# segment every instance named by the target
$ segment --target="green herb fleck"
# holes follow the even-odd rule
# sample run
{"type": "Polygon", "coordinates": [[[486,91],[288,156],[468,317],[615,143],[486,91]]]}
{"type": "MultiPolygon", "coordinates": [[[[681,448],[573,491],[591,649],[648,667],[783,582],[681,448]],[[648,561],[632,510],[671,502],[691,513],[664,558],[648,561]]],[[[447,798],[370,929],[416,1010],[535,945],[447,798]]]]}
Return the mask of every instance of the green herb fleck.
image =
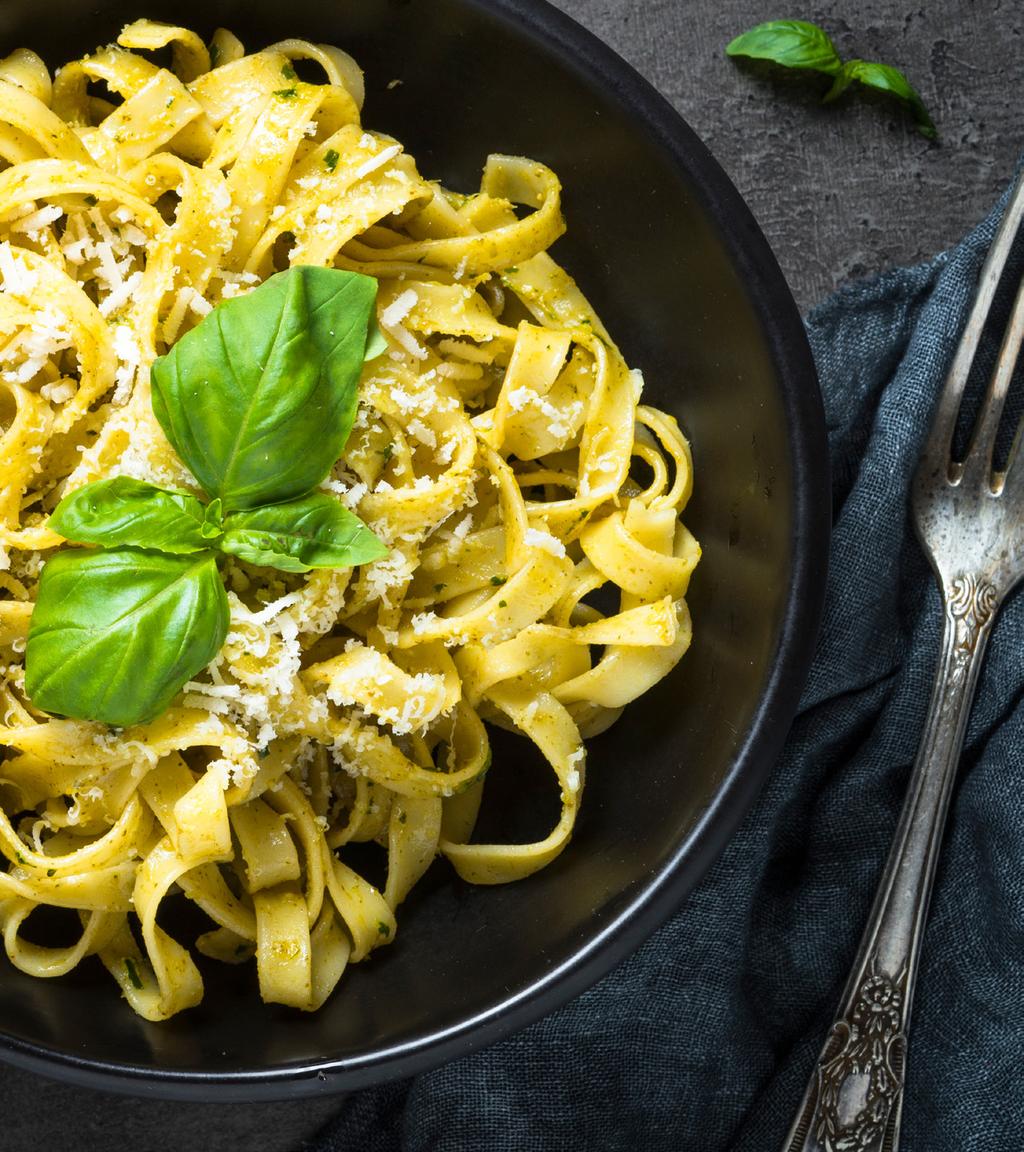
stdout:
{"type": "Polygon", "coordinates": [[[390,936],[391,930],[389,926],[382,921],[378,921],[378,934],[386,938],[390,936]]]}
{"type": "Polygon", "coordinates": [[[509,266],[505,271],[509,274],[514,274],[519,272],[518,266],[509,266]]]}
{"type": "Polygon", "coordinates": [[[495,575],[490,578],[490,584],[498,588],[507,582],[507,577],[495,575]]]}
{"type": "Polygon", "coordinates": [[[833,84],[822,99],[827,103],[837,99],[854,81],[894,96],[910,108],[919,132],[931,141],[937,138],[937,130],[920,97],[902,72],[892,66],[856,59],[843,63],[830,37],[820,27],[808,22],[796,20],[779,20],[760,24],[735,38],[726,48],[727,55],[768,61],[789,69],[818,72],[832,78],[833,84]]]}
{"type": "Polygon", "coordinates": [[[438,593],[445,589],[447,585],[443,583],[436,583],[434,586],[434,592],[438,593]]]}
{"type": "Polygon", "coordinates": [[[268,745],[265,745],[257,749],[257,755],[260,760],[264,760],[269,756],[270,750],[268,745]]]}
{"type": "Polygon", "coordinates": [[[46,876],[51,879],[56,873],[56,868],[47,869],[46,876]]]}
{"type": "Polygon", "coordinates": [[[324,163],[329,172],[334,172],[341,156],[337,150],[332,148],[327,150],[324,156],[324,163]]]}
{"type": "Polygon", "coordinates": [[[297,79],[296,71],[290,61],[284,64],[281,69],[281,72],[285,79],[293,80],[297,79]]]}
{"type": "Polygon", "coordinates": [[[16,851],[15,855],[18,863],[22,865],[26,865],[26,860],[20,851],[16,851]]]}
{"type": "Polygon", "coordinates": [[[92,194],[86,194],[84,197],[84,201],[88,206],[93,207],[98,204],[98,200],[96,196],[92,194]]]}
{"type": "Polygon", "coordinates": [[[380,450],[380,453],[383,457],[385,465],[389,463],[393,456],[395,447],[393,442],[389,442],[384,448],[380,450]]]}
{"type": "Polygon", "coordinates": [[[135,989],[140,990],[143,988],[143,983],[140,977],[135,964],[131,958],[126,957],[124,961],[125,968],[127,972],[129,980],[135,989]]]}
{"type": "Polygon", "coordinates": [[[499,608],[503,608],[507,607],[507,600],[501,599],[498,603],[499,608]]]}
{"type": "Polygon", "coordinates": [[[171,108],[174,103],[175,103],[176,97],[172,96],[166,100],[165,108],[171,108]]]}
{"type": "Polygon", "coordinates": [[[291,86],[291,87],[273,91],[273,95],[280,99],[294,99],[297,95],[297,86],[291,86]]]}

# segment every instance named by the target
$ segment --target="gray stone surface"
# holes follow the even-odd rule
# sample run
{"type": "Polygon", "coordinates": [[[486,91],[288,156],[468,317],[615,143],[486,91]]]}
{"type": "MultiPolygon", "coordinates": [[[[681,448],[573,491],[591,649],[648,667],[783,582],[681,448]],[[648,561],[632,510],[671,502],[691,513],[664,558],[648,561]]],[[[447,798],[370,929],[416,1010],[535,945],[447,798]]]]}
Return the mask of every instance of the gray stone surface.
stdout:
{"type": "Polygon", "coordinates": [[[849,0],[839,3],[781,3],[777,0],[554,0],[557,5],[597,33],[660,88],[710,148],[752,208],[777,255],[801,308],[807,309],[844,281],[897,264],[915,263],[952,244],[986,212],[1009,179],[1024,145],[1024,4],[1019,0],[849,0]],[[819,104],[827,79],[775,73],[728,59],[722,50],[734,35],[764,20],[798,16],[826,27],[844,59],[856,57],[890,63],[904,70],[933,115],[942,138],[934,145],[923,138],[895,103],[850,92],[831,107],[819,104]]]}
{"type": "MultiPolygon", "coordinates": [[[[859,0],[802,7],[759,0],[556,0],[559,6],[600,35],[660,88],[711,148],[748,201],[771,242],[801,306],[807,308],[843,281],[897,264],[918,261],[952,243],[985,212],[1009,178],[1024,142],[1020,92],[1024,91],[1024,4],[1019,0],[859,0]],[[734,34],[762,20],[797,15],[821,23],[833,33],[842,55],[878,59],[904,68],[932,111],[943,138],[937,146],[923,140],[895,105],[847,97],[829,109],[817,104],[820,86],[813,81],[779,82],[728,61],[721,51],[734,34]]],[[[100,1096],[7,1068],[0,1073],[0,1152],[37,1148],[94,1152],[120,1146],[138,1152],[288,1152],[299,1147],[340,1104],[329,1100],[255,1105],[200,1106],[100,1096]]]]}

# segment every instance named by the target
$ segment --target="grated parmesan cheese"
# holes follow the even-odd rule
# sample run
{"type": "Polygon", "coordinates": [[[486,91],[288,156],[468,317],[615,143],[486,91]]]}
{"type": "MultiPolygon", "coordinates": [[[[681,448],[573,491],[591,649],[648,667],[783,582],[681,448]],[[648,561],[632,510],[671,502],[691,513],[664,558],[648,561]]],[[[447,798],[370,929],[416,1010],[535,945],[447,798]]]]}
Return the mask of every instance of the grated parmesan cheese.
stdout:
{"type": "Polygon", "coordinates": [[[578,793],[582,782],[582,778],[578,766],[582,766],[586,758],[586,750],[582,746],[568,756],[567,761],[570,770],[566,776],[566,786],[568,791],[573,794],[578,793]]]}
{"type": "Polygon", "coordinates": [[[39,239],[43,229],[55,222],[63,215],[63,210],[55,205],[47,205],[18,218],[10,223],[11,231],[28,233],[32,239],[39,239]]]}
{"type": "Polygon", "coordinates": [[[437,443],[436,433],[418,418],[415,418],[408,423],[407,429],[419,442],[436,449],[437,443]]]}
{"type": "Polygon", "coordinates": [[[528,546],[536,547],[558,558],[563,558],[567,555],[564,545],[556,538],[548,532],[528,527],[524,535],[524,543],[528,546]]]}
{"type": "Polygon", "coordinates": [[[538,393],[526,386],[508,390],[506,397],[510,409],[514,412],[522,411],[530,404],[539,399],[538,393]]]}
{"type": "Polygon", "coordinates": [[[380,318],[381,324],[389,327],[400,323],[406,319],[418,301],[419,297],[416,291],[410,288],[401,293],[393,302],[381,311],[380,318]]]}
{"type": "Polygon", "coordinates": [[[131,328],[123,323],[114,327],[112,334],[113,349],[119,363],[115,373],[115,391],[111,402],[116,406],[124,405],[130,397],[141,362],[141,352],[131,328]]]}
{"type": "Polygon", "coordinates": [[[354,180],[359,180],[385,165],[403,151],[402,145],[394,144],[384,149],[375,156],[365,161],[354,170],[353,176],[354,180]]]}
{"type": "MultiPolygon", "coordinates": [[[[0,350],[0,378],[10,383],[27,384],[38,376],[60,352],[73,347],[72,336],[56,313],[45,308],[33,314],[31,326],[22,327],[0,350]]],[[[61,394],[66,391],[63,381],[50,382],[51,387],[61,394]]],[[[70,396],[76,391],[76,386],[72,383],[70,396]]]]}
{"type": "Polygon", "coordinates": [[[40,387],[40,394],[52,403],[57,405],[65,403],[77,393],[77,384],[71,380],[63,380],[53,384],[45,384],[40,387]]]}
{"type": "Polygon", "coordinates": [[[439,619],[436,613],[430,611],[413,614],[410,624],[414,633],[418,635],[428,631],[439,619]]]}
{"type": "Polygon", "coordinates": [[[136,292],[142,280],[143,275],[141,271],[136,271],[116,285],[99,304],[99,312],[106,318],[118,312],[136,292]]]}
{"type": "Polygon", "coordinates": [[[17,295],[30,295],[36,288],[38,281],[38,277],[36,273],[15,260],[10,242],[5,241],[0,244],[0,277],[2,277],[4,290],[17,295]]]}

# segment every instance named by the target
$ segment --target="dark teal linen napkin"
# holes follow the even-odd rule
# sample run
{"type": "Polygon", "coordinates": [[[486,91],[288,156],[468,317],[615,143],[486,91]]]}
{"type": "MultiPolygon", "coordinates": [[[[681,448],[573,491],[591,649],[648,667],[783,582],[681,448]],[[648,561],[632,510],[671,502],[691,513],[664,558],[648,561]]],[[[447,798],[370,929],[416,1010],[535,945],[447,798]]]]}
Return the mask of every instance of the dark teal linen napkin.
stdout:
{"type": "MultiPolygon", "coordinates": [[[[936,664],[941,626],[940,598],[908,518],[908,487],[937,393],[960,335],[1002,204],[956,248],[925,264],[844,288],[812,313],[806,324],[821,378],[832,459],[834,531],[825,617],[817,654],[786,749],[763,795],[714,868],[675,917],[607,978],[561,1010],[502,1043],[410,1081],[351,1095],[312,1147],[319,1152],[719,1152],[765,1152],[781,1147],[850,966],[890,841],[920,735],[936,664]]],[[[1022,1152],[1024,1146],[1024,597],[1018,590],[997,622],[975,704],[939,867],[915,1004],[901,1152],[1022,1152]]],[[[991,364],[996,344],[989,336],[978,361],[991,364]]]]}

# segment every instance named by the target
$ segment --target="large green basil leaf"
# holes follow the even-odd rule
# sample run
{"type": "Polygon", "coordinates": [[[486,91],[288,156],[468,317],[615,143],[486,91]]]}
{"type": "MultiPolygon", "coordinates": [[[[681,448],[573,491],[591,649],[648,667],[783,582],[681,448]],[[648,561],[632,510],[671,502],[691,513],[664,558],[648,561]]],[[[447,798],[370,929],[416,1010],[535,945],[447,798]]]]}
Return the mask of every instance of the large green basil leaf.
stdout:
{"type": "Polygon", "coordinates": [[[816,70],[833,76],[840,71],[842,62],[830,37],[819,27],[811,23],[798,20],[778,20],[757,25],[734,39],[726,48],[727,55],[768,60],[788,68],[816,70]]]}
{"type": "Polygon", "coordinates": [[[120,727],[148,721],[164,710],[181,687],[212,660],[224,643],[229,621],[228,601],[212,553],[182,556],[126,548],[113,550],[68,550],[58,553],[44,566],[31,622],[26,653],[26,690],[35,707],[58,715],[101,722],[120,727]]]}
{"type": "Polygon", "coordinates": [[[230,515],[224,521],[224,537],[217,543],[222,551],[236,555],[249,562],[292,572],[303,572],[313,568],[336,567],[354,567],[380,558],[387,554],[387,548],[366,525],[335,498],[319,491],[291,502],[267,506],[230,515]]]}
{"type": "Polygon", "coordinates": [[[155,549],[163,552],[189,554],[210,548],[208,529],[204,530],[205,508],[193,495],[179,490],[168,490],[125,476],[90,483],[69,494],[58,504],[47,525],[68,540],[90,544],[123,545],[155,549]]]}
{"type": "Polygon", "coordinates": [[[300,266],[275,275],[247,295],[222,303],[152,365],[152,407],[171,443],[210,496],[222,499],[225,513],[292,499],[316,487],[341,454],[350,431],[357,405],[357,387],[368,344],[368,329],[378,289],[374,279],[337,269],[300,266]]]}

